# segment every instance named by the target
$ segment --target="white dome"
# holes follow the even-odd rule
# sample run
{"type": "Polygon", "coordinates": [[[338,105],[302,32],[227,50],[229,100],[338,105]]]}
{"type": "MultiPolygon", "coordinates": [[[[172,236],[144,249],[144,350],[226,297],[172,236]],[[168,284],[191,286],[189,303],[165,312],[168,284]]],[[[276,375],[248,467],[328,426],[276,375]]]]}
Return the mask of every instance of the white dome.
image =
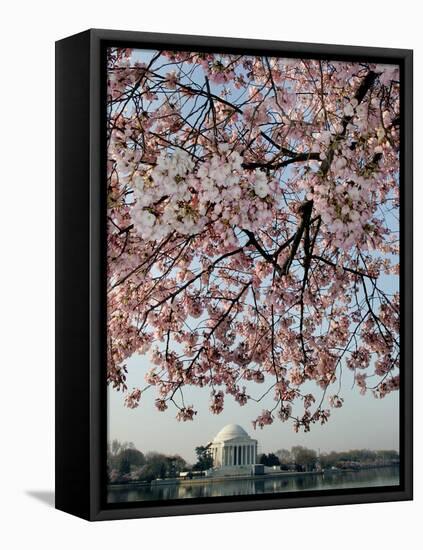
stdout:
{"type": "Polygon", "coordinates": [[[220,442],[229,440],[237,438],[250,439],[250,437],[244,429],[240,426],[236,424],[228,424],[218,433],[214,440],[215,441],[220,441],[220,442]]]}

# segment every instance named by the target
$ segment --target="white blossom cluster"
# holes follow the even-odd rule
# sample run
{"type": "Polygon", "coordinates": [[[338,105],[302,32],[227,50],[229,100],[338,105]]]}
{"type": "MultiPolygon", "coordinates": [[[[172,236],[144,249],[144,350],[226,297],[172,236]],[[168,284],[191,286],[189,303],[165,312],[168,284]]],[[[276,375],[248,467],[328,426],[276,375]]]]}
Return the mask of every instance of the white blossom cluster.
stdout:
{"type": "Polygon", "coordinates": [[[313,199],[315,208],[322,218],[325,230],[332,238],[335,246],[346,250],[367,239],[367,235],[374,210],[371,205],[371,186],[370,181],[356,175],[354,180],[350,177],[348,181],[335,185],[329,180],[320,182],[314,186],[314,191],[307,194],[307,199],[313,199]]]}
{"type": "Polygon", "coordinates": [[[240,225],[246,229],[250,229],[268,222],[271,218],[271,206],[279,188],[275,182],[270,184],[265,173],[259,170],[245,172],[242,167],[242,157],[236,152],[228,152],[223,144],[219,152],[200,164],[197,170],[190,155],[181,149],[170,154],[162,151],[158,158],[156,166],[148,173],[138,174],[133,178],[136,203],[132,211],[133,224],[143,240],[159,241],[174,232],[184,235],[191,235],[202,231],[207,223],[219,220],[228,225],[240,225]]]}

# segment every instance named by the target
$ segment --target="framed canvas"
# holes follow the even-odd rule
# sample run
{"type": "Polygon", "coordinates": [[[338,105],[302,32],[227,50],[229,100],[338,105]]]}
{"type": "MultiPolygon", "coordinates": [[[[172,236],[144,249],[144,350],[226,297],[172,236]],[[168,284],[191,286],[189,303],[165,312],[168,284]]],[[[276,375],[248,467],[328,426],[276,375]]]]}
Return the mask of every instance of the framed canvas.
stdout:
{"type": "Polygon", "coordinates": [[[56,508],[87,519],[96,520],[405,500],[412,499],[412,52],[407,50],[97,30],[90,30],[56,42],[56,508]]]}

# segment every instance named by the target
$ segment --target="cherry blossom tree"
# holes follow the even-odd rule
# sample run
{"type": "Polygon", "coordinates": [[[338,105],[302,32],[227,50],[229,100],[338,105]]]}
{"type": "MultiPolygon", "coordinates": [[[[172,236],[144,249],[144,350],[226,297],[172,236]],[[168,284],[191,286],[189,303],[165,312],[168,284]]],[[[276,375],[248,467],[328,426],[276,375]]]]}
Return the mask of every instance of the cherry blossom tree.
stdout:
{"type": "Polygon", "coordinates": [[[107,183],[108,251],[108,383],[124,393],[127,407],[141,407],[143,391],[155,391],[158,411],[174,407],[177,420],[193,420],[196,414],[195,404],[184,403],[184,388],[194,385],[209,394],[211,413],[220,414],[226,399],[234,399],[240,406],[257,401],[257,415],[252,424],[262,427],[278,419],[292,422],[294,429],[308,431],[313,423],[326,423],[331,409],[343,406],[342,369],[352,370],[355,387],[363,394],[370,390],[378,399],[399,388],[399,232],[399,71],[395,65],[224,54],[114,49],[108,50],[107,137],[108,165],[107,183]],[[145,387],[127,388],[127,361],[134,354],[147,355],[152,366],[145,374],[145,387]],[[270,395],[274,399],[272,407],[263,410],[259,402],[270,395]]]}

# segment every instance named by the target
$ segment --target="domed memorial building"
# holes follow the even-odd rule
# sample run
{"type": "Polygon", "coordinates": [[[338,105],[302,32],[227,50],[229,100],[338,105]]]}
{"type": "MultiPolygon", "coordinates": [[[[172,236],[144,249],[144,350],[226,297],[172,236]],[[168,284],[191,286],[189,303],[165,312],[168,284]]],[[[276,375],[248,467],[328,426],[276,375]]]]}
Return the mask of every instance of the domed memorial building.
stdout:
{"type": "Polygon", "coordinates": [[[212,441],[210,448],[213,460],[213,470],[218,470],[220,475],[229,475],[244,474],[251,471],[256,462],[257,452],[257,440],[251,438],[243,428],[236,424],[229,424],[220,431],[212,441]]]}

